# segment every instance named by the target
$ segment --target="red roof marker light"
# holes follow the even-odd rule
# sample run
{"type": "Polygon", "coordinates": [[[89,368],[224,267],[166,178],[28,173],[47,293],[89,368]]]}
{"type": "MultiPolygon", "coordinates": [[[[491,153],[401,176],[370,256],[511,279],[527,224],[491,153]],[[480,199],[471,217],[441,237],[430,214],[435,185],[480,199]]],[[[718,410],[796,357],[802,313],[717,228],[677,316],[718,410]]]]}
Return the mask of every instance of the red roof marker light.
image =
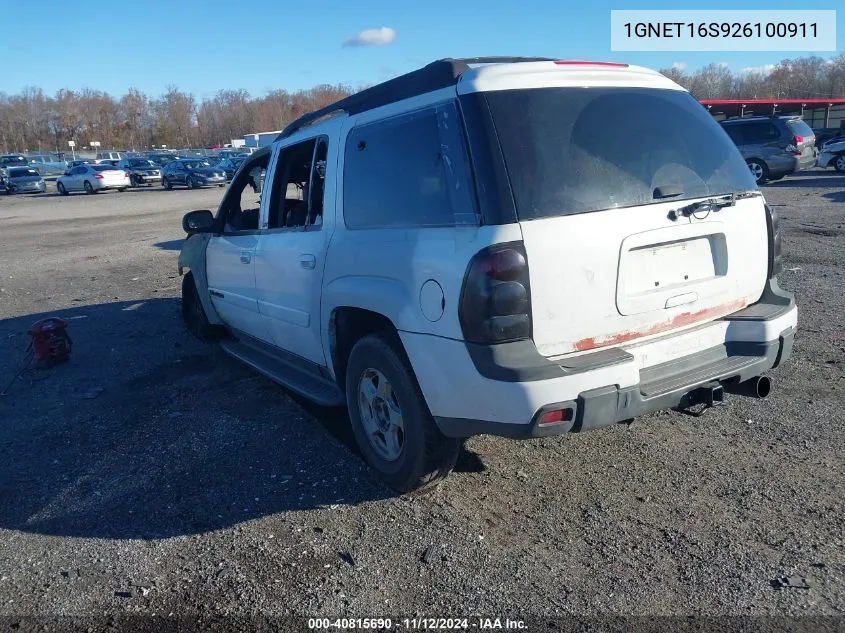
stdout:
{"type": "Polygon", "coordinates": [[[554,63],[558,65],[579,65],[592,66],[615,67],[628,67],[628,64],[615,62],[593,61],[565,60],[556,60],[554,63]]]}

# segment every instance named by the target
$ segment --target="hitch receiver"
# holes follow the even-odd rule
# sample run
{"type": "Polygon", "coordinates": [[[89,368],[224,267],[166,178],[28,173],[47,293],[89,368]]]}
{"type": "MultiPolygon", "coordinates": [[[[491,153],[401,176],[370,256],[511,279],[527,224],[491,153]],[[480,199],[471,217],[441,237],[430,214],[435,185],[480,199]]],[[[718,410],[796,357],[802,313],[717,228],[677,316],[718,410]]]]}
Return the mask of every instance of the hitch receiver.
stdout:
{"type": "Polygon", "coordinates": [[[718,406],[724,405],[724,389],[720,383],[713,383],[694,389],[685,395],[678,407],[674,408],[679,412],[696,417],[703,415],[709,409],[718,406]]]}

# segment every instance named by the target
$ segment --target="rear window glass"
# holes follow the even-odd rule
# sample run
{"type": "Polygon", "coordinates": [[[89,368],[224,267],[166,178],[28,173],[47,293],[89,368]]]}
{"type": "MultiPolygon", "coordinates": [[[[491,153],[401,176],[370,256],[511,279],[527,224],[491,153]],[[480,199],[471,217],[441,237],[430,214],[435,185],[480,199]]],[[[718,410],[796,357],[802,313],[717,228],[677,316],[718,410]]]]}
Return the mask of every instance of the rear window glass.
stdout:
{"type": "Polygon", "coordinates": [[[491,92],[486,94],[503,153],[520,219],[531,219],[678,200],[755,189],[756,185],[734,143],[701,105],[686,92],[640,88],[592,88],[545,88],[491,92]],[[672,198],[655,198],[658,189],[672,198]]]}
{"type": "Polygon", "coordinates": [[[32,169],[22,168],[10,168],[8,171],[8,176],[11,178],[15,178],[31,176],[38,176],[39,174],[36,170],[32,169]]]}
{"type": "Polygon", "coordinates": [[[806,138],[807,137],[814,136],[814,132],[806,122],[800,119],[787,120],[787,124],[793,134],[799,135],[806,138]]]}
{"type": "Polygon", "coordinates": [[[105,164],[107,165],[92,165],[91,168],[95,171],[119,171],[119,169],[113,165],[105,164]]]}

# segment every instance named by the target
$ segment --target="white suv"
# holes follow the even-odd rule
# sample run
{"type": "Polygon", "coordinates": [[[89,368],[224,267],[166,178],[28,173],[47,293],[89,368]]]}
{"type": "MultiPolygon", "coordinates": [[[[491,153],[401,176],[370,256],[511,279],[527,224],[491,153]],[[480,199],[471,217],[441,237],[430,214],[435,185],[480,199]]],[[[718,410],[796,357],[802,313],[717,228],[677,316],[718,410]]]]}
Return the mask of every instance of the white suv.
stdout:
{"type": "Polygon", "coordinates": [[[183,218],[188,237],[178,263],[183,273],[183,312],[191,330],[205,338],[222,338],[224,350],[293,391],[324,405],[346,405],[363,456],[386,483],[404,492],[433,482],[454,466],[461,438],[481,433],[521,438],[589,430],[669,407],[692,413],[721,402],[725,391],[764,398],[771,384],[761,374],[789,357],[798,318],[793,296],[779,289],[780,241],[777,215],[765,203],[734,143],[691,95],[657,72],[621,64],[514,58],[441,60],[295,120],[272,145],[255,152],[239,169],[216,214],[196,210],[183,218]]]}

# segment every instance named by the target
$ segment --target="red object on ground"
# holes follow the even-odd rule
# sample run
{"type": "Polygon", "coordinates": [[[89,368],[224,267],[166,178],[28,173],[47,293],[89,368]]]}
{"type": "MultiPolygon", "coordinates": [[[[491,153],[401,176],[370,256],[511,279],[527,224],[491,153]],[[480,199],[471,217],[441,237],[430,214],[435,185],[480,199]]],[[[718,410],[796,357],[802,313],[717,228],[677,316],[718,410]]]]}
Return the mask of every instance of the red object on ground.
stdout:
{"type": "Polygon", "coordinates": [[[40,368],[49,367],[58,363],[68,360],[72,346],[72,342],[67,332],[68,322],[56,317],[51,317],[32,324],[28,331],[31,337],[31,346],[33,354],[33,365],[40,368]]]}

